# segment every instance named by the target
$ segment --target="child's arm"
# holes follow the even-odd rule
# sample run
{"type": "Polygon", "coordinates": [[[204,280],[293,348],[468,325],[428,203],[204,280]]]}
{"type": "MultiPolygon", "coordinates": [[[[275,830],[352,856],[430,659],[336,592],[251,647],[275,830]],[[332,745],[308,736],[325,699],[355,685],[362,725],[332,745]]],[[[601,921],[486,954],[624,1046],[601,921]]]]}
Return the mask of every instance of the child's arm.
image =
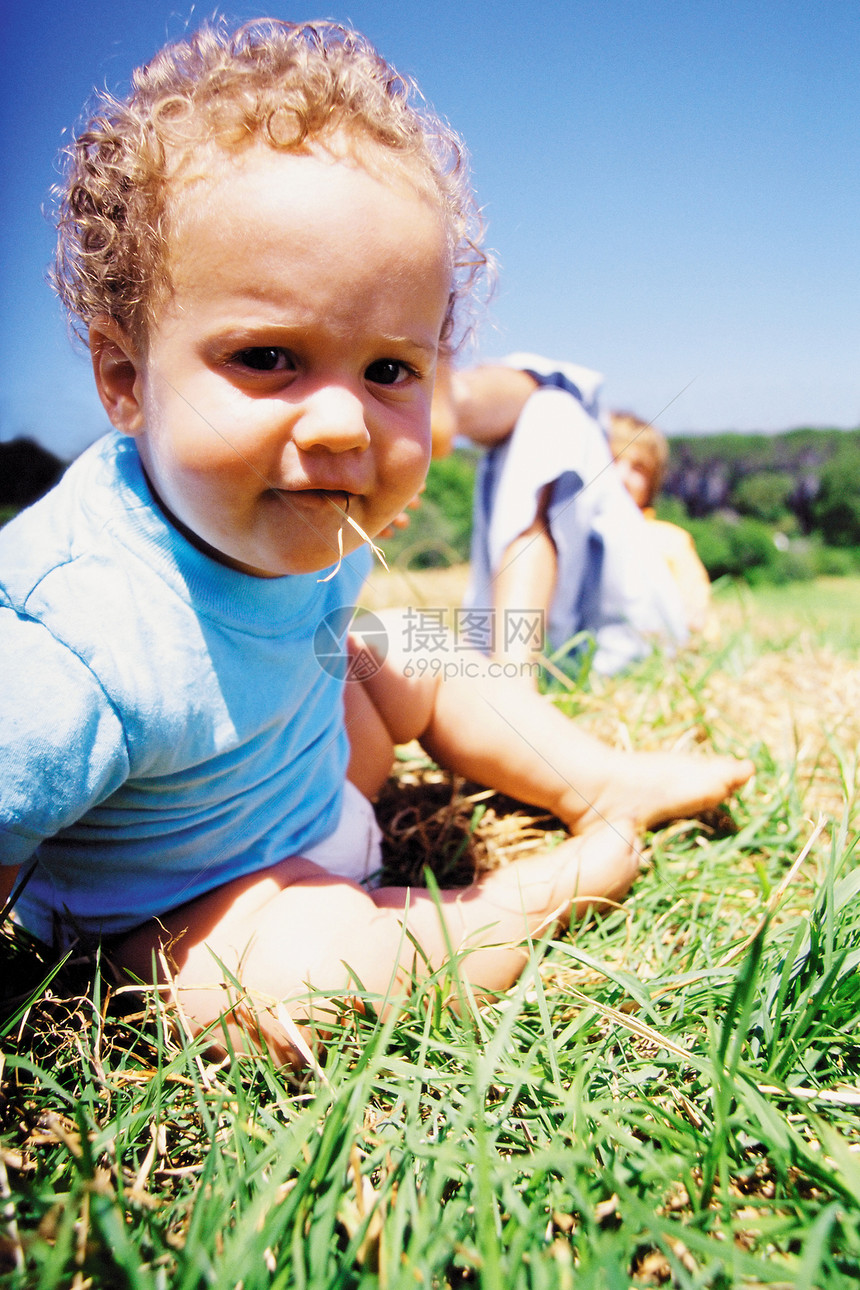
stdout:
{"type": "Polygon", "coordinates": [[[445,456],[455,436],[460,435],[486,447],[491,447],[505,439],[511,432],[526,403],[537,387],[537,382],[529,373],[504,366],[488,365],[454,373],[441,367],[437,374],[432,417],[434,456],[445,456]]]}
{"type": "MultiPolygon", "coordinates": [[[[3,684],[0,690],[0,726],[3,736],[3,754],[0,766],[0,819],[3,823],[3,855],[8,861],[23,862],[33,853],[40,841],[75,823],[96,803],[105,800],[127,777],[129,769],[128,743],[122,722],[107,692],[84,659],[44,624],[0,603],[0,657],[3,661],[3,684]]],[[[22,552],[27,550],[27,531],[19,546],[22,552]]]]}

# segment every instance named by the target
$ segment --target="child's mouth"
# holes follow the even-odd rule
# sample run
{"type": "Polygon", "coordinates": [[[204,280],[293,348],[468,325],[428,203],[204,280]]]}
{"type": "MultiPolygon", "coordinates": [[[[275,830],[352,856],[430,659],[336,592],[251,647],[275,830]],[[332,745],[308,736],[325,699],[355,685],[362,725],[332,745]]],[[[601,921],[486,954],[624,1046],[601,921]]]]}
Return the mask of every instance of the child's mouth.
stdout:
{"type": "Polygon", "coordinates": [[[297,488],[293,489],[278,489],[274,490],[279,497],[287,501],[307,499],[317,501],[325,501],[335,506],[342,511],[348,510],[351,494],[343,490],[319,488],[297,488]]]}

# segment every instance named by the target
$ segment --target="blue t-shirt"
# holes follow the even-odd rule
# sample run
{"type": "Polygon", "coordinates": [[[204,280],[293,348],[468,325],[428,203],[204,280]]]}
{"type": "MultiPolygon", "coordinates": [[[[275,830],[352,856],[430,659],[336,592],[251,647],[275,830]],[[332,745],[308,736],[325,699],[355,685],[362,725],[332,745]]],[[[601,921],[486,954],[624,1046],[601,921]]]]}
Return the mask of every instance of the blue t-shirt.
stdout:
{"type": "Polygon", "coordinates": [[[343,678],[316,658],[313,640],[322,620],[335,613],[335,629],[342,632],[370,564],[366,547],[347,557],[331,582],[316,574],[261,579],[221,565],[195,548],[170,524],[152,500],[134,440],[113,432],[80,456],[52,493],[0,530],[0,860],[17,865],[35,855],[37,865],[15,909],[20,921],[42,939],[127,930],[233,878],[264,868],[325,838],[337,825],[348,756],[342,701],[343,678]]]}

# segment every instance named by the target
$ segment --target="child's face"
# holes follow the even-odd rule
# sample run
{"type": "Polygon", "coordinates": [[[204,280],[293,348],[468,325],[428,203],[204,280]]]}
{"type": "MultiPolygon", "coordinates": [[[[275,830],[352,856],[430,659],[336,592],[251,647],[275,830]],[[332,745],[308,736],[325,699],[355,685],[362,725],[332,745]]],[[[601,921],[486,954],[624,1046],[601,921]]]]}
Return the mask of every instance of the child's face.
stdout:
{"type": "Polygon", "coordinates": [[[634,443],[626,447],[615,459],[616,466],[620,473],[624,485],[636,504],[641,509],[647,506],[651,495],[653,475],[650,459],[634,443]]]}
{"type": "Polygon", "coordinates": [[[174,291],[149,334],[144,352],[138,355],[123,343],[127,398],[117,401],[106,388],[114,369],[103,361],[99,329],[91,338],[97,382],[115,425],[138,436],[142,460],[161,503],[212,555],[231,566],[262,577],[316,571],[337,561],[339,529],[347,552],[362,540],[343,520],[344,509],[370,535],[378,534],[415,494],[424,479],[430,452],[430,407],[438,345],[451,283],[451,268],[441,222],[431,203],[403,183],[384,183],[357,164],[322,151],[286,155],[261,146],[235,157],[219,155],[208,176],[181,195],[167,262],[174,291]]]}

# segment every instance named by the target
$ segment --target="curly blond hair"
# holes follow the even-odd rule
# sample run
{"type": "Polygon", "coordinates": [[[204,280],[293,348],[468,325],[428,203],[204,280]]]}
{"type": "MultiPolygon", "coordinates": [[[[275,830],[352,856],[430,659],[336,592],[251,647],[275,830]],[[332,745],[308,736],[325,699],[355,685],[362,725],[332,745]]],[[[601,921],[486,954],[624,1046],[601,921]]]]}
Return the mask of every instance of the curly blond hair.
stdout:
{"type": "Polygon", "coordinates": [[[88,121],[66,151],[65,180],[56,187],[58,246],[51,280],[82,339],[93,319],[107,314],[142,344],[157,312],[170,291],[167,250],[171,227],[171,202],[187,161],[203,147],[214,145],[230,152],[261,141],[274,149],[294,151],[344,130],[370,164],[391,163],[438,206],[449,245],[454,277],[442,340],[451,349],[456,307],[473,294],[478,280],[488,280],[488,256],[481,250],[482,222],[470,186],[465,150],[457,135],[426,106],[416,86],[399,75],[360,34],[334,23],[294,24],[263,18],[229,31],[223,19],[160,51],[150,63],[134,72],[130,95],[121,100],[106,92],[96,94],[88,121]]]}

